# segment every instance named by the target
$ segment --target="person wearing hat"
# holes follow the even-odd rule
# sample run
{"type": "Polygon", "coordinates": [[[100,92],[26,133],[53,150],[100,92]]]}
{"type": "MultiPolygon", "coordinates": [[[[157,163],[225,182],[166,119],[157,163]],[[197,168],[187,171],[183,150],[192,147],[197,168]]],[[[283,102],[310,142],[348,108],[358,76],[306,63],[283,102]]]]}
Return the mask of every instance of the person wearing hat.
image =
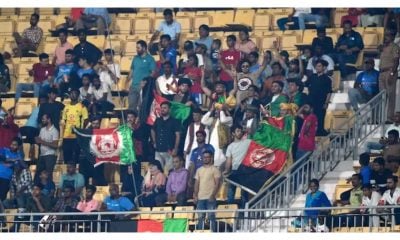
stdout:
{"type": "Polygon", "coordinates": [[[317,37],[313,38],[312,45],[312,51],[315,52],[315,49],[317,45],[321,46],[324,53],[328,55],[333,53],[333,42],[332,38],[326,35],[326,29],[322,27],[321,28],[317,28],[317,37]]]}
{"type": "Polygon", "coordinates": [[[178,81],[177,77],[173,74],[173,66],[171,62],[167,61],[162,64],[162,66],[164,74],[159,76],[156,81],[156,89],[158,94],[170,100],[174,94],[176,94],[178,90],[178,86],[177,85],[178,81]]]}
{"type": "Polygon", "coordinates": [[[209,34],[210,29],[208,25],[204,24],[203,24],[199,26],[199,37],[196,41],[195,39],[195,43],[202,44],[203,44],[206,46],[207,50],[207,54],[209,55],[211,51],[211,47],[212,45],[213,39],[209,34]]]}
{"type": "Polygon", "coordinates": [[[365,61],[364,68],[365,70],[359,74],[357,76],[356,80],[354,84],[354,88],[348,90],[348,94],[350,102],[354,111],[356,111],[359,109],[358,104],[366,103],[376,95],[379,93],[379,71],[374,69],[374,59],[370,58],[365,61]]]}

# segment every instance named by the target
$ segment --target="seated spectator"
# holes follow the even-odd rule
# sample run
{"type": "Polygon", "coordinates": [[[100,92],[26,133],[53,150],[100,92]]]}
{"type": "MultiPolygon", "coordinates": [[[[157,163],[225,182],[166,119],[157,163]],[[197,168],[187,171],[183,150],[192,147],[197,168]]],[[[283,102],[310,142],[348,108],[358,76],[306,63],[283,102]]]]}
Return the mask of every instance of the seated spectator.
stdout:
{"type": "MultiPolygon", "coordinates": [[[[117,184],[110,184],[109,188],[110,196],[107,196],[104,200],[101,207],[101,211],[123,212],[128,211],[134,211],[136,207],[135,206],[128,198],[121,196],[119,192],[119,188],[117,184]]],[[[111,219],[115,218],[120,219],[129,219],[130,217],[129,215],[125,215],[119,214],[114,217],[111,216],[111,219]]]]}
{"type": "Polygon", "coordinates": [[[311,51],[315,53],[316,49],[316,46],[321,46],[322,48],[322,52],[328,55],[332,54],[334,49],[333,48],[333,42],[332,38],[326,35],[326,29],[324,28],[317,28],[317,37],[314,38],[312,42],[312,47],[311,51]]]}
{"type": "MultiPolygon", "coordinates": [[[[221,185],[221,172],[217,167],[213,165],[213,154],[209,151],[204,151],[203,154],[203,166],[198,169],[195,176],[196,181],[194,186],[193,201],[196,206],[196,210],[213,210],[217,208],[216,196],[218,192],[221,185]]],[[[210,225],[210,230],[216,233],[217,225],[215,217],[215,213],[211,212],[207,214],[210,225]]],[[[205,213],[199,213],[198,217],[198,221],[196,229],[204,229],[205,225],[205,213]]]]}
{"type": "Polygon", "coordinates": [[[378,157],[374,159],[372,166],[372,171],[370,183],[379,190],[376,190],[381,194],[383,194],[387,189],[386,183],[388,178],[393,175],[391,171],[385,168],[385,161],[382,157],[378,157]]]}
{"type": "Polygon", "coordinates": [[[80,201],[75,209],[81,212],[94,212],[99,210],[100,208],[100,203],[94,199],[93,198],[93,197],[96,192],[96,187],[92,185],[88,185],[87,187],[86,185],[85,198],[80,201]]]}
{"type": "MultiPolygon", "coordinates": [[[[310,192],[306,194],[305,208],[314,207],[331,207],[331,204],[325,193],[319,190],[319,181],[316,179],[312,179],[309,184],[309,188],[310,192]]],[[[306,224],[310,218],[314,222],[318,216],[321,215],[325,215],[324,211],[316,210],[305,210],[304,213],[305,219],[303,220],[306,224]]]]}
{"type": "Polygon", "coordinates": [[[93,79],[93,87],[89,89],[88,93],[91,100],[92,101],[95,108],[93,112],[94,116],[98,113],[103,117],[107,115],[107,112],[109,112],[113,111],[114,107],[114,105],[112,101],[111,90],[108,86],[107,84],[101,82],[99,76],[94,74],[93,79]]]}
{"type": "Polygon", "coordinates": [[[267,99],[271,97],[272,93],[271,94],[272,83],[276,81],[279,81],[283,83],[283,85],[282,89],[284,88],[286,80],[285,76],[283,74],[283,70],[282,65],[278,62],[274,62],[271,67],[272,67],[272,75],[266,79],[265,80],[263,84],[261,93],[260,94],[260,98],[267,98],[267,99]]]}
{"type": "Polygon", "coordinates": [[[400,112],[396,112],[393,119],[393,123],[387,127],[385,134],[379,141],[380,142],[367,142],[366,145],[366,151],[367,153],[371,153],[371,150],[382,150],[388,142],[389,138],[389,133],[391,130],[395,130],[400,133],[400,112]]]}
{"type": "Polygon", "coordinates": [[[10,199],[5,203],[6,208],[19,208],[18,212],[24,212],[27,204],[27,200],[28,196],[32,193],[33,182],[31,173],[23,161],[18,161],[14,163],[14,172],[11,179],[10,186],[10,199]]]}
{"type": "Polygon", "coordinates": [[[4,58],[2,54],[0,52],[0,93],[6,93],[11,89],[11,85],[10,72],[8,67],[4,62],[4,58]]]}
{"type": "Polygon", "coordinates": [[[368,153],[362,153],[359,157],[359,163],[361,167],[360,169],[360,173],[362,177],[362,183],[363,185],[370,184],[371,177],[372,173],[372,169],[370,166],[370,157],[368,153]]]}
{"type": "Polygon", "coordinates": [[[2,154],[0,154],[0,203],[2,203],[7,197],[8,191],[9,193],[10,184],[13,173],[13,167],[14,163],[12,162],[7,161],[6,157],[2,154]]]}
{"type": "MultiPolygon", "coordinates": [[[[184,104],[193,108],[198,107],[198,103],[195,101],[200,97],[201,100],[201,95],[199,94],[191,94],[192,81],[188,78],[179,78],[178,83],[178,91],[176,94],[172,95],[172,98],[170,98],[172,101],[177,102],[184,104]]],[[[185,130],[188,124],[187,120],[182,123],[183,124],[182,128],[185,130]]],[[[180,133],[184,135],[185,132],[180,133]]]]}
{"type": "Polygon", "coordinates": [[[386,9],[382,8],[365,8],[363,12],[360,17],[361,19],[361,26],[364,27],[382,27],[383,25],[384,18],[386,11],[386,9]]]}
{"type": "Polygon", "coordinates": [[[360,206],[362,201],[363,194],[362,189],[362,178],[360,174],[353,174],[351,178],[352,189],[349,190],[341,194],[340,199],[340,200],[336,202],[335,200],[334,205],[335,206],[343,206],[347,205],[354,206],[360,206]]]}
{"type": "Polygon", "coordinates": [[[302,30],[306,29],[306,27],[305,23],[314,22],[317,29],[318,28],[324,27],[328,24],[329,20],[329,15],[330,9],[322,8],[311,8],[311,12],[304,12],[299,14],[298,17],[298,21],[299,29],[302,30]]]}
{"type": "Polygon", "coordinates": [[[287,78],[288,86],[288,99],[289,97],[288,103],[293,103],[297,105],[300,108],[305,104],[307,99],[307,95],[303,93],[304,84],[303,83],[300,79],[294,78],[289,78],[288,80],[287,78]]]}
{"type": "Polygon", "coordinates": [[[61,175],[61,176],[58,188],[63,190],[67,187],[72,187],[68,190],[74,190],[71,192],[71,196],[75,198],[79,197],[81,194],[82,190],[84,186],[84,178],[82,174],[76,172],[76,165],[73,163],[68,163],[67,166],[67,172],[61,175]]]}
{"type": "Polygon", "coordinates": [[[354,84],[354,88],[349,89],[348,93],[349,99],[354,111],[358,111],[358,104],[366,103],[379,93],[379,72],[374,69],[374,59],[367,59],[365,62],[365,71],[359,73],[354,84]]]}
{"type": "MultiPolygon", "coordinates": [[[[380,200],[378,205],[383,206],[388,206],[399,205],[400,203],[400,188],[397,187],[398,179],[399,178],[396,176],[391,175],[387,177],[387,189],[383,194],[381,199],[380,200]]],[[[395,222],[396,225],[400,224],[400,208],[394,208],[392,209],[378,209],[376,210],[380,213],[385,213],[394,214],[395,222]]]]}
{"type": "Polygon", "coordinates": [[[84,57],[88,62],[92,64],[96,64],[101,59],[102,55],[102,51],[97,48],[96,46],[89,42],[87,42],[87,35],[86,30],[82,29],[76,32],[79,39],[79,44],[76,45],[73,49],[73,53],[75,60],[73,61],[77,64],[80,58],[80,57],[84,57]]]}
{"type": "Polygon", "coordinates": [[[306,14],[309,15],[311,14],[311,8],[295,8],[292,13],[288,15],[289,16],[285,18],[281,18],[277,20],[277,24],[280,30],[283,31],[287,30],[289,29],[288,22],[293,22],[294,24],[293,29],[297,30],[298,29],[305,29],[306,14]],[[302,20],[301,27],[299,21],[299,16],[302,15],[302,20]]]}
{"type": "Polygon", "coordinates": [[[391,155],[394,156],[400,156],[400,145],[399,132],[396,130],[391,130],[390,132],[389,130],[387,144],[384,146],[383,151],[383,157],[385,160],[386,163],[387,161],[387,157],[391,155]]]}
{"type": "Polygon", "coordinates": [[[77,71],[78,71],[78,67],[73,61],[74,57],[73,54],[73,50],[69,49],[65,51],[65,58],[64,63],[57,65],[57,67],[55,71],[55,75],[54,84],[55,88],[59,89],[59,95],[64,98],[64,95],[68,93],[71,88],[71,83],[73,84],[74,83],[73,78],[77,71]]]}
{"type": "Polygon", "coordinates": [[[105,35],[107,29],[111,22],[111,19],[108,13],[107,8],[85,8],[80,17],[77,21],[76,21],[74,30],[77,31],[84,29],[90,29],[94,27],[97,28],[97,35],[105,35]]]}
{"type": "Polygon", "coordinates": [[[160,33],[169,35],[172,41],[172,45],[176,47],[177,45],[178,47],[181,31],[181,24],[175,20],[173,18],[173,13],[171,9],[165,9],[163,13],[164,19],[153,34],[150,41],[150,46],[157,39],[160,34],[160,33]]]}
{"type": "Polygon", "coordinates": [[[400,156],[389,156],[387,157],[386,168],[389,169],[392,173],[392,174],[398,177],[400,176],[400,156]]]}
{"type": "Polygon", "coordinates": [[[17,102],[22,95],[22,91],[32,91],[33,89],[35,99],[37,98],[42,94],[46,94],[49,87],[53,85],[54,69],[55,71],[54,66],[49,63],[49,55],[45,53],[41,53],[39,57],[40,62],[33,65],[32,70],[29,70],[29,75],[33,77],[33,83],[17,83],[16,88],[16,92],[15,97],[17,102]]]}
{"type": "Polygon", "coordinates": [[[42,39],[43,34],[43,30],[39,27],[37,26],[40,18],[38,14],[34,13],[31,16],[30,20],[30,24],[31,26],[23,31],[22,35],[16,32],[13,33],[13,37],[15,38],[16,43],[18,47],[15,49],[13,49],[15,57],[25,57],[36,56],[36,54],[31,52],[35,52],[37,50],[42,39]]]}
{"type": "MultiPolygon", "coordinates": [[[[75,194],[74,193],[76,192],[75,188],[71,185],[66,185],[63,189],[61,194],[58,200],[52,209],[51,212],[68,212],[69,209],[74,209],[78,206],[78,201],[75,194]]],[[[63,216],[57,216],[57,219],[60,220],[64,218],[63,216]]]]}
{"type": "Polygon", "coordinates": [[[178,80],[174,75],[172,72],[173,68],[173,66],[171,62],[167,61],[162,64],[162,66],[164,74],[158,77],[156,81],[156,89],[158,94],[168,99],[170,99],[178,90],[178,80]]]}
{"type": "Polygon", "coordinates": [[[34,231],[38,231],[38,225],[40,220],[44,215],[46,213],[51,211],[52,207],[52,202],[50,198],[42,193],[42,186],[38,185],[34,185],[32,189],[32,193],[27,196],[25,212],[28,213],[43,213],[43,215],[36,215],[31,217],[29,216],[16,216],[14,219],[14,223],[9,232],[19,232],[20,227],[22,223],[29,225],[33,224],[34,231]]]}
{"type": "Polygon", "coordinates": [[[166,192],[168,195],[168,202],[177,202],[178,207],[179,206],[184,206],[186,202],[186,192],[188,184],[189,173],[187,169],[184,168],[183,163],[184,163],[182,158],[180,157],[174,157],[173,162],[174,169],[170,172],[166,186],[166,192]]]}
{"type": "Polygon", "coordinates": [[[6,147],[10,146],[14,138],[18,136],[19,132],[19,130],[18,126],[14,123],[14,119],[12,115],[0,115],[0,130],[1,134],[0,141],[0,148],[6,147]]]}
{"type": "Polygon", "coordinates": [[[350,73],[346,64],[351,63],[349,64],[354,64],[357,60],[358,55],[364,47],[363,39],[360,34],[352,29],[352,21],[345,21],[343,24],[343,34],[339,38],[336,44],[335,50],[336,50],[335,59],[339,66],[340,71],[342,79],[345,79],[348,75],[350,73]]]}
{"type": "Polygon", "coordinates": [[[37,122],[41,124],[43,123],[42,120],[43,115],[47,115],[51,120],[52,124],[54,124],[55,128],[58,130],[60,129],[60,125],[61,115],[64,108],[64,104],[58,101],[56,101],[58,90],[52,87],[47,95],[48,97],[48,101],[40,105],[37,122]]]}
{"type": "Polygon", "coordinates": [[[314,48],[313,53],[314,53],[313,57],[309,59],[307,66],[307,75],[309,78],[312,74],[316,73],[316,69],[315,69],[317,61],[320,60],[325,60],[328,64],[326,69],[325,72],[328,76],[332,76],[333,75],[334,67],[334,62],[332,58],[324,52],[324,50],[322,45],[315,45],[314,48]]]}
{"type": "Polygon", "coordinates": [[[240,42],[236,42],[235,47],[235,49],[241,52],[246,56],[248,54],[253,51],[257,51],[257,47],[255,43],[249,38],[249,34],[248,30],[244,29],[240,31],[239,32],[239,36],[240,42]]]}
{"type": "Polygon", "coordinates": [[[84,8],[71,8],[70,16],[66,16],[65,19],[65,23],[57,25],[56,28],[56,30],[72,28],[74,27],[77,20],[81,17],[82,13],[84,10],[84,8]]]}
{"type": "Polygon", "coordinates": [[[7,162],[14,163],[21,161],[24,161],[24,154],[22,150],[21,151],[22,144],[23,144],[21,139],[18,137],[14,137],[16,138],[13,138],[9,147],[1,147],[0,150],[0,155],[4,156],[7,162]]]}
{"type": "Polygon", "coordinates": [[[363,188],[363,196],[360,211],[361,214],[364,215],[364,221],[363,226],[367,226],[378,227],[380,226],[379,220],[379,216],[376,216],[377,212],[376,208],[369,209],[368,207],[373,207],[378,206],[379,202],[381,198],[381,195],[373,189],[372,185],[368,183],[368,184],[363,185],[362,190],[363,188]],[[373,215],[371,216],[368,215],[373,215]]]}
{"type": "Polygon", "coordinates": [[[211,53],[211,48],[213,41],[213,39],[209,34],[210,29],[208,25],[204,24],[202,24],[201,26],[200,24],[198,31],[199,29],[199,39],[195,40],[195,43],[199,44],[203,44],[206,45],[207,49],[207,54],[210,55],[211,53]]]}
{"type": "Polygon", "coordinates": [[[79,89],[80,94],[79,97],[80,102],[88,109],[91,110],[92,108],[91,100],[89,92],[93,92],[92,77],[92,75],[88,74],[84,74],[82,77],[82,85],[79,89]]]}
{"type": "MultiPolygon", "coordinates": [[[[171,62],[173,67],[173,73],[177,73],[177,49],[172,45],[171,38],[169,35],[165,34],[161,35],[158,50],[158,54],[160,58],[160,62],[163,63],[167,61],[171,62]]],[[[163,73],[161,68],[160,74],[164,74],[163,73]]]]}
{"type": "Polygon", "coordinates": [[[59,41],[60,41],[58,46],[56,47],[54,52],[54,56],[52,60],[52,64],[58,67],[60,65],[66,63],[66,58],[67,50],[71,50],[73,49],[73,45],[69,42],[67,40],[68,36],[68,32],[67,29],[61,29],[59,30],[58,31],[59,41]]]}
{"type": "MultiPolygon", "coordinates": [[[[110,49],[106,49],[104,52],[105,60],[105,65],[101,62],[98,63],[99,71],[98,73],[100,77],[100,79],[102,83],[106,83],[109,87],[111,90],[116,85],[121,77],[120,66],[120,64],[116,63],[114,60],[115,53],[114,50],[110,49]]],[[[127,89],[117,89],[120,91],[124,91],[127,89]]]]}
{"type": "MultiPolygon", "coordinates": [[[[289,62],[288,70],[286,73],[286,78],[288,79],[292,78],[303,79],[304,73],[304,68],[302,65],[303,63],[299,57],[299,59],[295,58],[289,62]]],[[[286,95],[288,92],[286,87],[285,92],[286,95]]]]}
{"type": "Polygon", "coordinates": [[[267,98],[267,102],[268,102],[267,106],[269,106],[268,115],[270,117],[279,117],[280,115],[280,106],[282,103],[286,103],[289,101],[288,100],[287,96],[282,93],[283,88],[285,84],[281,81],[273,81],[270,93],[271,91],[271,96],[267,98]]]}
{"type": "Polygon", "coordinates": [[[37,172],[41,173],[44,169],[47,171],[51,181],[52,179],[53,172],[57,159],[57,151],[59,143],[59,132],[52,123],[52,119],[46,113],[42,117],[42,127],[39,136],[35,138],[36,144],[40,145],[40,153],[39,158],[37,164],[37,172]]]}
{"type": "Polygon", "coordinates": [[[40,172],[37,171],[38,174],[39,172],[39,176],[37,180],[35,185],[40,186],[41,190],[41,193],[45,196],[51,199],[54,199],[55,190],[55,183],[50,178],[49,173],[45,170],[43,170],[40,172]]]}
{"type": "Polygon", "coordinates": [[[142,190],[142,194],[136,197],[135,200],[136,205],[146,207],[150,207],[161,206],[167,201],[166,186],[166,177],[163,172],[163,170],[159,161],[154,161],[149,164],[147,173],[144,178],[142,190]]]}

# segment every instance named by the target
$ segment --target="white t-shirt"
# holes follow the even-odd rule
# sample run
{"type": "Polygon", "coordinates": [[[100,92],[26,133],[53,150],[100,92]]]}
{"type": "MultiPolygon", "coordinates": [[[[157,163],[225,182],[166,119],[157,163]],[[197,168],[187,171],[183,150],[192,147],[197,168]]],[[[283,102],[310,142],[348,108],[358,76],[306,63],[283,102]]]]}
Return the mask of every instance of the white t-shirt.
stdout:
{"type": "Polygon", "coordinates": [[[238,142],[232,142],[227,148],[226,152],[226,156],[227,158],[230,157],[232,158],[232,170],[237,170],[246,155],[248,149],[251,142],[251,140],[249,139],[245,139],[238,142]]]}
{"type": "Polygon", "coordinates": [[[157,31],[161,32],[170,36],[171,38],[171,40],[175,40],[177,34],[180,33],[181,33],[181,24],[175,20],[169,25],[167,24],[165,20],[163,21],[162,21],[157,29],[157,31]]]}
{"type": "Polygon", "coordinates": [[[381,204],[388,205],[398,205],[400,202],[400,188],[396,188],[393,194],[393,196],[390,195],[390,190],[386,190],[383,195],[380,201],[381,204]]]}
{"type": "Polygon", "coordinates": [[[157,79],[157,83],[162,94],[169,95],[177,94],[171,89],[171,85],[172,87],[177,89],[178,85],[178,79],[176,78],[172,75],[167,79],[165,75],[166,74],[159,76],[157,79]],[[168,90],[167,85],[167,83],[170,87],[168,90]],[[174,85],[176,86],[173,86],[174,85]]]}
{"type": "Polygon", "coordinates": [[[110,88],[107,85],[107,84],[102,83],[99,89],[96,89],[93,85],[93,87],[89,89],[88,93],[94,95],[95,99],[98,100],[102,98],[105,92],[106,94],[107,92],[107,102],[108,100],[111,104],[112,103],[112,99],[111,92],[110,88]]]}
{"type": "MultiPolygon", "coordinates": [[[[322,59],[328,62],[328,65],[325,73],[329,71],[333,71],[334,69],[334,62],[331,57],[328,57],[330,56],[324,54],[319,58],[322,59]]],[[[311,58],[310,58],[307,65],[307,70],[309,70],[313,72],[314,73],[316,73],[315,66],[314,68],[313,62],[315,58],[315,57],[311,58]]]]}
{"type": "Polygon", "coordinates": [[[294,12],[295,10],[295,12],[293,16],[296,17],[297,17],[301,14],[303,13],[308,14],[312,13],[311,12],[311,8],[295,8],[294,12]]]}
{"type": "MultiPolygon", "coordinates": [[[[47,127],[42,127],[39,134],[40,139],[41,139],[46,142],[50,143],[54,141],[59,140],[59,131],[52,125],[48,130],[47,127]]],[[[43,156],[52,155],[56,155],[56,149],[54,148],[49,147],[42,144],[40,146],[40,155],[43,156]]]]}
{"type": "Polygon", "coordinates": [[[93,88],[91,84],[90,84],[88,89],[86,91],[83,86],[79,88],[80,94],[79,98],[80,98],[81,101],[85,100],[87,98],[88,94],[90,94],[89,92],[93,91],[91,89],[93,88]]]}

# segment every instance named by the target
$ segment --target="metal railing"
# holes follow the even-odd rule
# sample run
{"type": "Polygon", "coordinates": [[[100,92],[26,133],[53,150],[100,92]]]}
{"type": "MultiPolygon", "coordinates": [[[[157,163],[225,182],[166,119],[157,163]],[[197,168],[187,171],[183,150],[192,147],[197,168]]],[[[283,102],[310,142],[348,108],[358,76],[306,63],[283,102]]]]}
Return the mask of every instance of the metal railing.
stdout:
{"type": "Polygon", "coordinates": [[[360,231],[364,232],[381,231],[400,231],[400,205],[392,206],[377,206],[365,208],[344,206],[340,207],[305,208],[282,208],[283,216],[274,216],[265,221],[253,216],[262,216],[276,209],[226,209],[206,210],[148,211],[114,212],[68,213],[18,213],[0,214],[0,218],[5,217],[7,221],[0,221],[0,231],[5,232],[133,232],[137,230],[133,227],[138,221],[151,219],[161,223],[167,218],[187,218],[186,232],[250,232],[247,230],[243,230],[242,226],[250,224],[256,226],[251,232],[312,232],[319,226],[324,226],[331,231],[360,231]],[[201,225],[198,224],[199,214],[216,214],[215,222],[208,220],[201,225]],[[49,216],[45,221],[43,215],[49,216]],[[358,211],[358,213],[349,213],[352,211],[358,211]]]}
{"type": "MultiPolygon", "coordinates": [[[[274,210],[260,216],[254,215],[246,216],[246,218],[259,218],[263,221],[267,221],[283,207],[288,208],[298,195],[307,191],[309,180],[313,178],[320,179],[327,173],[333,170],[338,163],[345,160],[352,155],[354,159],[358,159],[358,147],[361,142],[367,139],[368,136],[381,127],[382,133],[384,132],[384,126],[386,119],[386,92],[382,91],[361,108],[350,118],[339,126],[339,129],[344,129],[344,131],[338,132],[331,132],[326,138],[327,141],[319,144],[316,151],[312,154],[305,155],[272,181],[267,187],[256,194],[246,205],[246,209],[258,209],[269,208],[274,210]]],[[[248,225],[246,230],[253,231],[256,226],[252,225],[248,225]]]]}

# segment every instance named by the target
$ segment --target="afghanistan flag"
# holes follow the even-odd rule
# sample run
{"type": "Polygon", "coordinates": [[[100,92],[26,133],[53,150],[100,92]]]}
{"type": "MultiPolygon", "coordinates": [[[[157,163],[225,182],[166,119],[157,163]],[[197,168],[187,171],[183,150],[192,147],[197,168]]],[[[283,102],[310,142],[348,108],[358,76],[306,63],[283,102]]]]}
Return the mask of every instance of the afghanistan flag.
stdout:
{"type": "Polygon", "coordinates": [[[290,148],[292,139],[290,135],[270,124],[263,122],[257,132],[253,136],[246,154],[242,162],[237,171],[228,178],[256,192],[258,192],[269,179],[280,172],[285,165],[290,148]]]}
{"type": "Polygon", "coordinates": [[[130,164],[136,162],[136,156],[135,156],[132,138],[132,130],[126,125],[121,125],[117,128],[101,129],[75,129],[79,142],[84,152],[89,152],[95,159],[94,166],[97,166],[101,164],[106,162],[118,164],[130,164]]]}
{"type": "MultiPolygon", "coordinates": [[[[174,118],[181,121],[182,122],[186,120],[190,115],[191,109],[190,107],[178,102],[173,101],[169,101],[171,104],[170,115],[174,118]]],[[[151,106],[149,115],[147,119],[147,124],[152,125],[153,125],[157,117],[160,117],[160,113],[161,109],[160,106],[162,102],[168,101],[168,100],[161,96],[155,93],[154,94],[154,99],[151,106]]]]}
{"type": "Polygon", "coordinates": [[[188,219],[184,218],[179,218],[175,219],[171,218],[168,218],[160,221],[147,219],[133,220],[125,221],[111,222],[110,231],[113,232],[175,232],[173,233],[182,232],[187,232],[188,228],[188,219]]]}

